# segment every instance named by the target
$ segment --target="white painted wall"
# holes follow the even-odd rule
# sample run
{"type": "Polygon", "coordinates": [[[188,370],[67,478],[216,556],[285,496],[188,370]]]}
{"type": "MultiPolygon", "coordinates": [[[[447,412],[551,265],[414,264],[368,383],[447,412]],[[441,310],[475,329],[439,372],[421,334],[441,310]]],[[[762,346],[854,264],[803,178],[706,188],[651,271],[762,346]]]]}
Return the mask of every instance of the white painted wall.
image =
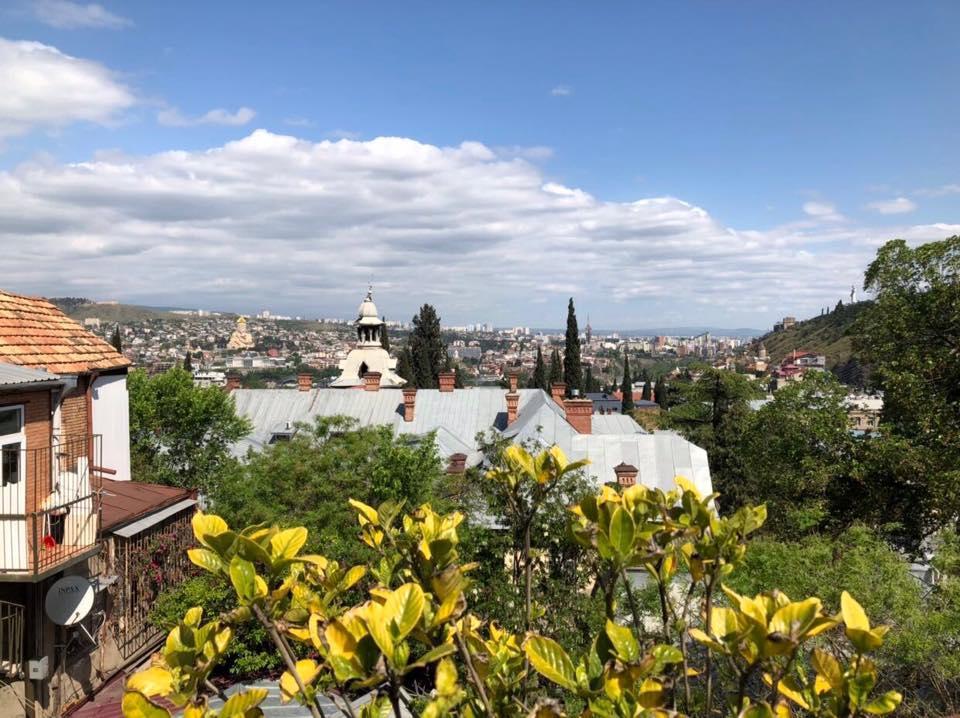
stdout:
{"type": "Polygon", "coordinates": [[[96,379],[93,386],[93,433],[102,435],[102,467],[116,470],[116,475],[109,475],[113,480],[130,481],[130,439],[128,394],[125,374],[102,376],[96,379]]]}

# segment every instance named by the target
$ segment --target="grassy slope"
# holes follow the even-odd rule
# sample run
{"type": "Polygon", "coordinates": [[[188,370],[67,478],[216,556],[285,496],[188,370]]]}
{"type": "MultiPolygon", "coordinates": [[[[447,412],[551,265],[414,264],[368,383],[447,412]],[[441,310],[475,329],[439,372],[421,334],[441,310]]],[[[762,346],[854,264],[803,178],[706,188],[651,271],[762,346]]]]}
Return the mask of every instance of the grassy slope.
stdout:
{"type": "Polygon", "coordinates": [[[763,341],[773,363],[778,363],[794,349],[812,351],[826,355],[828,369],[833,369],[848,362],[852,355],[852,347],[851,338],[845,334],[853,322],[865,308],[869,306],[870,302],[859,302],[852,305],[846,305],[838,311],[799,322],[790,330],[775,333],[771,332],[757,340],[754,345],[754,352],[763,341]]]}

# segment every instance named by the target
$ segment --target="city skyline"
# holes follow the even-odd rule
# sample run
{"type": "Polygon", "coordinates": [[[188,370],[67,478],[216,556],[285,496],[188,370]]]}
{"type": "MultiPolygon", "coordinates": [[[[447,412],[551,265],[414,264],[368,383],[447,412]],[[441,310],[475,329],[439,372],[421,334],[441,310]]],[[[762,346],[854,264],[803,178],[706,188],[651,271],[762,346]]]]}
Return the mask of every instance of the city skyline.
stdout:
{"type": "Polygon", "coordinates": [[[8,250],[9,289],[30,294],[70,294],[142,304],[255,312],[263,295],[280,314],[348,317],[372,280],[393,318],[409,318],[424,301],[434,304],[449,324],[555,326],[569,295],[596,326],[672,326],[767,327],[784,315],[813,316],[847,296],[880,244],[895,236],[917,243],[960,233],[955,116],[960,104],[949,88],[960,67],[948,41],[960,9],[947,3],[853,5],[806,4],[802,7],[716,7],[698,2],[655,8],[618,4],[588,13],[569,6],[450,10],[428,5],[355,7],[291,5],[282,13],[249,5],[237,13],[219,2],[192,9],[188,28],[181,9],[152,5],[46,0],[11,4],[0,11],[0,72],[8,89],[0,103],[0,239],[8,250]]]}

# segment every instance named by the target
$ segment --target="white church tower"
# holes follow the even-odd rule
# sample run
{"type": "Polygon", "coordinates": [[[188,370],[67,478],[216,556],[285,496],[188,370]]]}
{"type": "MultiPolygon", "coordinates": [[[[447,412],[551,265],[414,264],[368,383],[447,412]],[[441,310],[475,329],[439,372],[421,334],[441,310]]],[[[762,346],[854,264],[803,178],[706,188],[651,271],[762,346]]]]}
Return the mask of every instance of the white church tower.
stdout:
{"type": "Polygon", "coordinates": [[[370,373],[380,373],[379,386],[386,388],[403,386],[406,382],[395,372],[397,361],[381,346],[381,333],[384,329],[384,324],[372,299],[372,288],[370,288],[365,298],[359,307],[355,325],[357,333],[357,342],[355,347],[339,365],[340,376],[331,383],[331,387],[342,388],[361,388],[365,386],[364,375],[370,373]]]}

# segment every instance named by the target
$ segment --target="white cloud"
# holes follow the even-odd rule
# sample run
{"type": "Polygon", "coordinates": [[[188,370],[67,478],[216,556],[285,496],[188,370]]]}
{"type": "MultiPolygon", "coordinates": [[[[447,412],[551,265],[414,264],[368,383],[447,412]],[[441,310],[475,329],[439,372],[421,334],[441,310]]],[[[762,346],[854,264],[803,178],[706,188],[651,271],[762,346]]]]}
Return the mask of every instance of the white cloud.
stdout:
{"type": "Polygon", "coordinates": [[[129,26],[133,24],[130,20],[112,13],[99,4],[95,3],[84,4],[67,0],[33,0],[31,6],[34,16],[43,23],[59,29],[96,28],[117,29],[129,26]]]}
{"type": "Polygon", "coordinates": [[[916,203],[905,197],[898,197],[892,199],[875,201],[867,204],[867,207],[881,214],[888,215],[909,213],[915,211],[917,207],[916,203]]]}
{"type": "Polygon", "coordinates": [[[35,129],[54,129],[79,121],[108,124],[116,121],[118,113],[134,104],[135,99],[131,91],[119,82],[110,70],[95,62],[71,57],[50,46],[31,41],[11,41],[0,37],[0,138],[24,134],[35,129]]]}
{"type": "Polygon", "coordinates": [[[167,126],[177,126],[181,127],[210,124],[233,126],[239,126],[249,123],[256,115],[255,111],[247,107],[240,107],[235,113],[221,108],[215,108],[199,116],[193,117],[185,116],[176,108],[166,108],[157,113],[157,120],[159,124],[167,126]]]}
{"type": "Polygon", "coordinates": [[[4,246],[5,289],[53,295],[89,295],[158,304],[256,311],[265,307],[285,313],[350,316],[368,280],[374,280],[379,308],[393,318],[410,317],[422,301],[432,301],[447,322],[485,321],[559,326],[570,293],[596,326],[641,326],[660,323],[665,305],[686,323],[749,324],[764,305],[780,313],[813,314],[845,295],[851,283],[858,283],[879,242],[898,235],[917,242],[960,232],[960,226],[938,225],[875,229],[845,223],[796,225],[765,231],[725,227],[704,209],[672,197],[641,198],[630,202],[609,202],[547,176],[535,164],[518,157],[504,157],[476,141],[443,148],[400,137],[314,142],[258,130],[241,139],[205,150],[164,152],[144,157],[102,152],[83,164],[59,164],[47,158],[0,172],[0,246],[4,246]]]}
{"type": "Polygon", "coordinates": [[[809,201],[803,204],[803,211],[808,215],[822,221],[839,221],[843,219],[843,215],[837,212],[835,206],[831,203],[820,201],[809,201]]]}
{"type": "Polygon", "coordinates": [[[554,96],[568,96],[572,95],[573,91],[569,86],[565,85],[557,85],[551,89],[550,94],[554,96]]]}
{"type": "Polygon", "coordinates": [[[343,129],[333,129],[324,134],[330,139],[339,140],[343,139],[350,140],[356,140],[360,139],[361,135],[359,132],[343,129]]]}
{"type": "Polygon", "coordinates": [[[946,184],[938,187],[921,189],[914,192],[913,194],[920,196],[937,197],[941,197],[956,194],[960,194],[960,184],[946,184]]]}

